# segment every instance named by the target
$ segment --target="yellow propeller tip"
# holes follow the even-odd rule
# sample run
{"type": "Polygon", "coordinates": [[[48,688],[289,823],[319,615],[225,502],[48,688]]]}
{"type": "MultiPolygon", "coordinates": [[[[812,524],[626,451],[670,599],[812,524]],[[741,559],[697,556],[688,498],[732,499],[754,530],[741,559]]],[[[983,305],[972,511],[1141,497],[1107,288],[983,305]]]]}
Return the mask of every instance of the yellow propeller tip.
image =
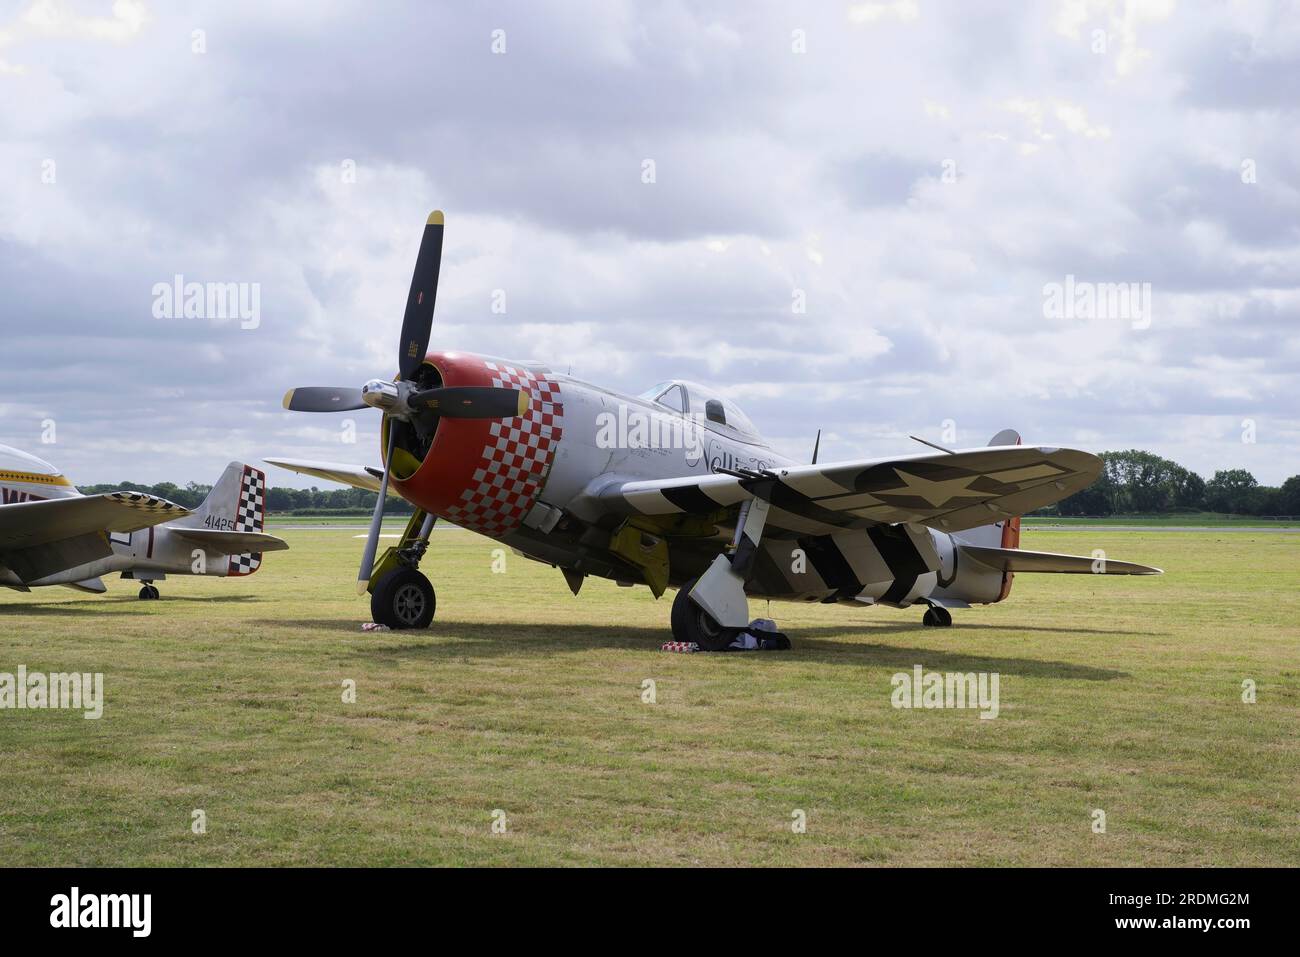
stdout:
{"type": "Polygon", "coordinates": [[[444,225],[444,213],[440,210],[436,210],[431,212],[426,222],[427,225],[444,225]]]}
{"type": "Polygon", "coordinates": [[[359,596],[365,594],[368,589],[368,580],[358,580],[356,584],[356,592],[359,596]]]}
{"type": "Polygon", "coordinates": [[[286,410],[290,409],[291,403],[295,390],[296,389],[290,389],[285,394],[282,401],[282,405],[286,410]]]}
{"type": "Polygon", "coordinates": [[[521,417],[525,415],[530,406],[530,393],[520,390],[519,395],[518,410],[517,415],[521,417]]]}

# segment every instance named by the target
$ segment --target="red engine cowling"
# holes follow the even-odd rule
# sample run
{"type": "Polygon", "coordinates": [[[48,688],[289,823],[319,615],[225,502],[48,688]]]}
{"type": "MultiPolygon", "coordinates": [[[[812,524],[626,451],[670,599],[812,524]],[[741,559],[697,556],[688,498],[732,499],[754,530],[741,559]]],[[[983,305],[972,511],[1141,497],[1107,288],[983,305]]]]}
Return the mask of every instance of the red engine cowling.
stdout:
{"type": "MultiPolygon", "coordinates": [[[[514,530],[531,510],[544,487],[563,433],[563,402],[559,383],[545,371],[490,357],[460,352],[429,353],[424,362],[435,369],[443,385],[515,388],[530,394],[529,408],[524,416],[505,419],[439,418],[431,445],[412,472],[410,456],[396,456],[390,481],[403,497],[429,512],[465,528],[497,538],[514,530]]],[[[387,446],[387,426],[380,445],[387,446]]]]}

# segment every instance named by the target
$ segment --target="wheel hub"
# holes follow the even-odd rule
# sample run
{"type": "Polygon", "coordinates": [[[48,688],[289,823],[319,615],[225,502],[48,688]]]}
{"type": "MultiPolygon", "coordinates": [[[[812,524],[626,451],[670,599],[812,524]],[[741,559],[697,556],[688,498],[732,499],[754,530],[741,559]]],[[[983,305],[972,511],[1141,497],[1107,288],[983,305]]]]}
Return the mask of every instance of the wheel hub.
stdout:
{"type": "Polygon", "coordinates": [[[723,628],[709,615],[701,609],[697,609],[697,618],[700,631],[706,636],[711,639],[715,639],[721,636],[723,632],[723,628]]]}
{"type": "Polygon", "coordinates": [[[422,590],[415,584],[411,583],[399,587],[394,596],[394,612],[400,620],[409,623],[417,621],[423,613],[426,605],[425,597],[422,590]]]}

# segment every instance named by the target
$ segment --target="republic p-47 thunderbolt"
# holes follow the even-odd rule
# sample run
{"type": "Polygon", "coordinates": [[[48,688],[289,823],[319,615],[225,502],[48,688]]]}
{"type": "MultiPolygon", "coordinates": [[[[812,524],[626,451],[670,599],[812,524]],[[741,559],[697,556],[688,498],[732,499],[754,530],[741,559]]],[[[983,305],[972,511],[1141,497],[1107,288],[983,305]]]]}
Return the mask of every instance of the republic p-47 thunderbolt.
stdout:
{"type": "Polygon", "coordinates": [[[53,465],[15,449],[0,445],[0,586],[22,591],[38,586],[63,585],[86,592],[102,593],[107,590],[100,576],[112,573],[141,582],[140,599],[157,599],[160,593],[153,582],[174,574],[240,577],[256,572],[264,553],[289,547],[283,540],[262,531],[265,508],[266,483],[263,471],[232,461],[201,505],[193,512],[165,499],[132,490],[84,496],[53,465]]]}
{"type": "Polygon", "coordinates": [[[798,463],[776,453],[733,401],[703,386],[682,380],[662,382],[639,396],[624,395],[529,362],[429,349],[444,227],[443,215],[435,211],[426,223],[405,310],[395,380],[375,379],[358,388],[308,387],[289,391],[283,405],[293,411],[330,412],[373,407],[381,411],[382,468],[278,458],[272,464],[379,492],[358,578],[359,591],[370,590],[372,617],[393,628],[427,627],[435,611],[435,592],[418,567],[437,517],[497,540],[526,556],[559,568],[575,596],[588,574],[649,587],[656,597],[676,587],[671,619],[674,638],[711,650],[723,648],[750,623],[747,598],[901,607],[925,605],[924,624],[950,626],[952,609],[1004,600],[1016,572],[1158,574],[1160,570],[1133,563],[1019,550],[1019,516],[1086,488],[1098,475],[1102,462],[1088,452],[1022,444],[1014,431],[1001,431],[989,447],[820,464],[798,463]],[[399,543],[375,560],[386,495],[395,492],[416,508],[399,543]]]}

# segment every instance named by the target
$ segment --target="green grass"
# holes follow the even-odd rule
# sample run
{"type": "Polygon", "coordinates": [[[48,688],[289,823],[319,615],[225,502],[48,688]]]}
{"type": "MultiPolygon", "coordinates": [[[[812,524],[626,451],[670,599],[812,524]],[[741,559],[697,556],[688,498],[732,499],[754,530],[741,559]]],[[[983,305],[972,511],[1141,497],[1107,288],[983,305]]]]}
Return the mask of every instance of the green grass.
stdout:
{"type": "Polygon", "coordinates": [[[763,864],[1300,865],[1300,598],[1299,534],[1026,532],[1024,546],[1087,554],[1093,549],[1166,568],[1163,578],[1020,575],[1009,602],[955,613],[954,629],[922,629],[919,611],[771,605],[796,647],[789,653],[671,655],[657,649],[666,636],[669,600],[591,580],[575,600],[557,571],[510,553],[505,574],[491,573],[493,543],[459,530],[437,534],[427,567],[439,588],[439,617],[428,633],[361,633],[368,606],[351,592],[360,545],[354,532],[286,530],[293,551],[274,555],[251,580],[167,580],[161,602],[137,603],[130,583],[114,581],[101,599],[60,589],[6,595],[0,607],[0,669],[104,671],[108,704],[99,722],[61,711],[0,711],[4,798],[0,805],[0,858],[6,865],[763,864]],[[975,711],[892,709],[890,676],[918,664],[939,671],[997,671],[1001,676],[1001,716],[981,721],[975,711]],[[1258,683],[1258,703],[1240,702],[1244,678],[1258,683]],[[190,832],[192,810],[207,812],[207,834],[190,832]],[[491,812],[506,811],[507,834],[491,834],[491,812]],[[642,680],[656,681],[657,704],[641,703],[642,680]],[[807,833],[791,833],[793,810],[806,811],[807,833]],[[1107,833],[1092,833],[1092,810],[1106,811],[1107,833]],[[357,703],[340,700],[345,678],[357,682],[357,703]]]}
{"type": "Polygon", "coordinates": [[[1233,515],[1221,513],[1174,513],[1154,515],[1116,515],[1105,517],[1052,516],[1028,516],[1021,520],[1024,527],[1039,526],[1066,526],[1070,527],[1119,526],[1222,528],[1238,527],[1259,528],[1300,528],[1300,520],[1244,515],[1233,515]]]}
{"type": "MultiPolygon", "coordinates": [[[[269,514],[265,520],[267,527],[336,526],[368,525],[372,512],[350,511],[329,515],[295,515],[275,513],[269,514]]],[[[400,514],[390,511],[385,515],[384,524],[402,526],[409,518],[410,514],[400,514]]]]}

